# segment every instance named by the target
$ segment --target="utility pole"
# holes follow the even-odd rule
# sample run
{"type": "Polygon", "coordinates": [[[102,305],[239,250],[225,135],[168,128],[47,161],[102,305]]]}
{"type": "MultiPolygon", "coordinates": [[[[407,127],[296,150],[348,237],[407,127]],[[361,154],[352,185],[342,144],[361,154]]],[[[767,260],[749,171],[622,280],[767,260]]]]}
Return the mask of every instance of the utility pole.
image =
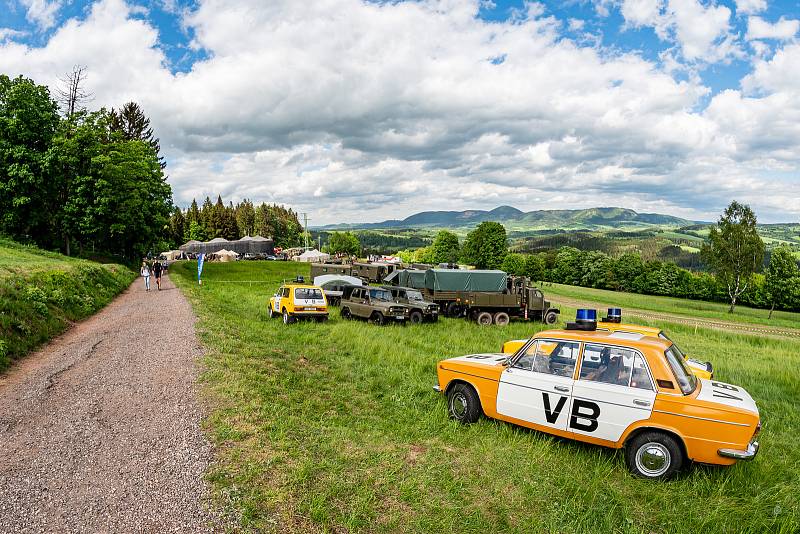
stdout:
{"type": "Polygon", "coordinates": [[[305,231],[304,232],[305,251],[309,251],[308,236],[309,236],[308,231],[308,220],[307,213],[303,213],[305,231]]]}

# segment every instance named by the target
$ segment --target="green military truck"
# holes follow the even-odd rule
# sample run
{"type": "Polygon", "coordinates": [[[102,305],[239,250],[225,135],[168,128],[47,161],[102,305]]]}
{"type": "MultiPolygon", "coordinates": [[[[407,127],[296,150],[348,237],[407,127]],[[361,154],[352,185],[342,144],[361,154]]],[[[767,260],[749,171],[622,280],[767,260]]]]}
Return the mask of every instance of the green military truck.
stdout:
{"type": "Polygon", "coordinates": [[[475,321],[482,325],[496,324],[502,326],[508,324],[511,318],[517,318],[525,320],[538,320],[548,324],[553,324],[557,321],[560,310],[551,306],[550,302],[545,299],[540,289],[531,286],[527,278],[508,276],[505,272],[497,270],[475,270],[429,269],[422,276],[417,272],[399,272],[389,279],[394,284],[419,289],[425,299],[436,302],[448,317],[466,317],[475,321]]]}
{"type": "Polygon", "coordinates": [[[357,262],[352,264],[351,275],[362,279],[370,283],[382,283],[386,277],[396,270],[398,266],[394,264],[377,262],[371,263],[361,263],[357,262]]]}

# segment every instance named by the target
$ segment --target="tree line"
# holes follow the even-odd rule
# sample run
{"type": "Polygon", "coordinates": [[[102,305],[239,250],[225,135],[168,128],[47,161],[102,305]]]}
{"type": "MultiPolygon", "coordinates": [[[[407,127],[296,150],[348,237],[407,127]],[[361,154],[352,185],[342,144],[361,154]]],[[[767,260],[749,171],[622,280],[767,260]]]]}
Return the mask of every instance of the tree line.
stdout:
{"type": "Polygon", "coordinates": [[[219,194],[216,202],[212,203],[210,198],[206,197],[201,207],[194,198],[188,209],[184,210],[175,206],[169,220],[169,234],[174,247],[191,240],[205,241],[219,237],[230,240],[236,240],[246,236],[260,235],[273,238],[275,246],[284,248],[299,246],[303,240],[303,231],[296,212],[281,205],[261,203],[258,207],[250,200],[246,199],[234,205],[231,201],[226,205],[219,194]]]}
{"type": "Polygon", "coordinates": [[[702,248],[701,255],[710,272],[698,272],[683,268],[669,261],[645,260],[639,252],[629,252],[616,257],[600,251],[588,251],[569,246],[534,254],[509,253],[505,228],[498,222],[483,222],[460,243],[457,235],[446,230],[439,232],[431,246],[397,253],[404,261],[433,264],[458,262],[484,269],[501,269],[509,274],[526,276],[535,281],[550,282],[594,288],[708,301],[729,302],[731,313],[738,303],[760,308],[777,309],[800,311],[800,267],[790,248],[782,246],[772,250],[766,267],[761,274],[766,248],[756,231],[756,217],[750,208],[734,201],[728,206],[717,223],[711,227],[708,240],[702,248]]]}
{"type": "Polygon", "coordinates": [[[15,78],[0,74],[0,233],[22,242],[32,242],[43,248],[59,249],[67,255],[95,253],[112,254],[131,260],[141,256],[165,238],[165,231],[171,208],[172,191],[163,171],[164,163],[159,153],[159,142],[149,125],[150,121],[136,103],[130,102],[118,109],[90,111],[79,108],[79,99],[85,95],[79,88],[80,76],[71,83],[65,104],[66,113],[62,115],[48,88],[22,76],[15,78]]]}

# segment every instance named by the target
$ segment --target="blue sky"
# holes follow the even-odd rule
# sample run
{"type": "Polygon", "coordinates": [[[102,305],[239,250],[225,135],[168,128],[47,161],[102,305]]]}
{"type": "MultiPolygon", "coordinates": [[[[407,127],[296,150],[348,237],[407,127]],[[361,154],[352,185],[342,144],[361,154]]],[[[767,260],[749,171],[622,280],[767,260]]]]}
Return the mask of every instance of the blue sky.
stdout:
{"type": "Polygon", "coordinates": [[[293,0],[170,0],[154,1],[0,0],[0,72],[29,76],[52,87],[74,64],[87,66],[94,107],[113,107],[135,99],[148,111],[161,139],[177,204],[207,195],[281,202],[316,214],[319,223],[400,217],[424,209],[490,208],[507,203],[523,209],[614,205],[710,220],[733,198],[751,203],[765,222],[800,219],[800,76],[800,0],[609,0],[553,2],[459,0],[300,2],[293,0]]]}

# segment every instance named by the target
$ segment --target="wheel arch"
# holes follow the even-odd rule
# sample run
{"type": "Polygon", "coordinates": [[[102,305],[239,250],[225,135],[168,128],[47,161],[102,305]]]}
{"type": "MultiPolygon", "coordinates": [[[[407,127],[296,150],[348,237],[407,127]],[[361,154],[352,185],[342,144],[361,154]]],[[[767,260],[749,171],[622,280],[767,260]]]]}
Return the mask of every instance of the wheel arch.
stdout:
{"type": "Polygon", "coordinates": [[[624,449],[630,442],[643,433],[650,432],[657,432],[668,435],[676,440],[683,453],[686,461],[691,459],[685,440],[679,433],[673,429],[661,426],[650,424],[646,424],[627,429],[627,432],[620,441],[624,449]]]}
{"type": "Polygon", "coordinates": [[[481,390],[472,383],[466,379],[462,378],[455,378],[450,380],[444,390],[444,394],[445,398],[446,398],[455,386],[459,384],[467,385],[473,389],[477,395],[482,413],[485,413],[483,406],[483,400],[481,396],[481,390]]]}

